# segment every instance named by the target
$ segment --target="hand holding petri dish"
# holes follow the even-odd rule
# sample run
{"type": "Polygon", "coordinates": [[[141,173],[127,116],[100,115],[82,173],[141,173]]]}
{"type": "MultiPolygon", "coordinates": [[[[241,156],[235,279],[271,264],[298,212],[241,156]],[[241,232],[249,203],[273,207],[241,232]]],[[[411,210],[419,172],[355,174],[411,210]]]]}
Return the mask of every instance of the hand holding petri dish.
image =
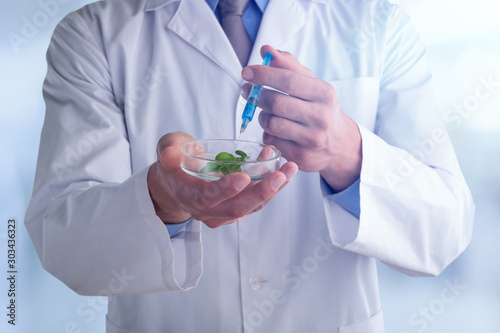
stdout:
{"type": "Polygon", "coordinates": [[[252,181],[257,181],[262,179],[272,172],[279,170],[281,155],[280,151],[273,146],[266,145],[261,143],[241,140],[223,139],[205,139],[186,143],[181,148],[181,168],[187,173],[200,178],[212,180],[216,180],[222,177],[226,174],[234,172],[243,172],[250,176],[252,181]]]}

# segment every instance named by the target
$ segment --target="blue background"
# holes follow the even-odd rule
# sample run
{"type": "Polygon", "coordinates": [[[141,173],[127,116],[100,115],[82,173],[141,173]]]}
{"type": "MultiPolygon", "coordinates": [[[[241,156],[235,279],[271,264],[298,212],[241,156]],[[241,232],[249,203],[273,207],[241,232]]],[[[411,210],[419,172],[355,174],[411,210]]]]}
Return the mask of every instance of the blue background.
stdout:
{"type": "MultiPolygon", "coordinates": [[[[37,1],[31,0],[3,1],[0,5],[0,220],[0,265],[2,272],[7,272],[7,219],[17,218],[17,263],[18,269],[17,326],[6,325],[7,281],[3,276],[0,280],[0,325],[2,332],[47,332],[51,333],[74,332],[104,333],[105,299],[79,296],[42,269],[23,223],[24,213],[28,203],[33,181],[40,132],[44,111],[41,87],[46,70],[45,53],[54,27],[66,14],[90,2],[82,0],[37,1]],[[21,44],[15,45],[9,39],[14,33],[24,39],[21,44]],[[24,21],[38,24],[31,31],[23,30],[24,21]]],[[[500,332],[500,183],[500,85],[488,97],[469,107],[474,110],[447,123],[464,174],[473,194],[477,209],[473,239],[466,251],[437,278],[410,278],[379,264],[382,303],[384,307],[386,329],[388,333],[500,332]]],[[[493,0],[409,0],[403,2],[427,46],[427,61],[434,75],[434,88],[444,116],[457,104],[473,103],[476,89],[482,84],[479,78],[492,76],[494,82],[500,82],[500,23],[496,16],[500,11],[500,4],[493,0]]]]}

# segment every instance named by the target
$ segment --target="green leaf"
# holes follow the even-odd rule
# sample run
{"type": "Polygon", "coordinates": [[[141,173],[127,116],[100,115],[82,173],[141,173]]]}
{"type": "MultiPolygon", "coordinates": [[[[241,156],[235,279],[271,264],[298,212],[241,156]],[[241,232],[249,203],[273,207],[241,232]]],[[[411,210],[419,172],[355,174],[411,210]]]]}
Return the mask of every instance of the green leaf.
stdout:
{"type": "Polygon", "coordinates": [[[237,158],[237,161],[241,161],[244,162],[245,160],[245,159],[249,158],[247,154],[244,151],[240,150],[236,150],[235,153],[241,157],[237,158]]]}
{"type": "Polygon", "coordinates": [[[234,155],[226,152],[220,152],[215,158],[215,160],[220,161],[236,161],[236,159],[234,155]]]}
{"type": "Polygon", "coordinates": [[[240,156],[244,158],[247,158],[248,156],[244,151],[240,150],[236,150],[235,153],[240,156]]]}
{"type": "Polygon", "coordinates": [[[228,173],[239,172],[241,172],[241,165],[237,164],[229,164],[224,166],[227,168],[228,173]]]}
{"type": "Polygon", "coordinates": [[[220,171],[224,174],[222,175],[226,175],[230,173],[227,167],[228,166],[222,165],[221,168],[221,170],[220,171]]]}
{"type": "MultiPolygon", "coordinates": [[[[225,164],[227,163],[208,162],[207,165],[200,170],[200,173],[220,172],[226,175],[230,173],[237,172],[241,172],[241,165],[237,163],[231,163],[225,164]]],[[[216,161],[227,162],[237,162],[239,161],[244,162],[245,159],[249,158],[247,154],[239,149],[234,152],[241,157],[237,158],[232,154],[225,152],[218,153],[215,159],[216,161]]]]}
{"type": "Polygon", "coordinates": [[[212,162],[208,162],[207,165],[200,170],[201,174],[202,173],[219,172],[221,167],[221,165],[220,163],[212,162]]]}

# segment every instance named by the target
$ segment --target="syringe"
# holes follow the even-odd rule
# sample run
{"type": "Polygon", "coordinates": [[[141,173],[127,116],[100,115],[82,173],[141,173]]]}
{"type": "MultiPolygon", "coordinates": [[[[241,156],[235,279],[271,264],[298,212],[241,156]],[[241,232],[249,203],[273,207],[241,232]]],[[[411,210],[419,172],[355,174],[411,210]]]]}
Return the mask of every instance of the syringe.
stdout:
{"type": "MultiPolygon", "coordinates": [[[[257,85],[253,84],[246,104],[242,116],[242,120],[243,120],[240,131],[240,137],[247,127],[249,123],[253,118],[260,96],[261,95],[262,85],[257,85]]],[[[264,59],[262,65],[268,66],[270,62],[274,58],[273,54],[269,52],[265,52],[263,56],[264,59]]]]}

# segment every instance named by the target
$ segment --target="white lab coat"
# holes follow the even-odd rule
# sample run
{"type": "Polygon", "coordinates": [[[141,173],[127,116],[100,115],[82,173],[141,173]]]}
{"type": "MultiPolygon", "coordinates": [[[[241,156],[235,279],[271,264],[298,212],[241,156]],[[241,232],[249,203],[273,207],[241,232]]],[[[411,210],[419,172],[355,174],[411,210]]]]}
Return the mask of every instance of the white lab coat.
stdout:
{"type": "MultiPolygon", "coordinates": [[[[322,193],[319,174],[299,172],[288,186],[262,210],[227,226],[211,229],[194,220],[172,240],[160,219],[155,214],[146,183],[148,167],[156,160],[156,141],[167,132],[184,131],[197,138],[234,138],[238,131],[244,102],[240,95],[241,67],[221,27],[204,0],[114,0],[95,3],[67,16],[57,27],[48,52],[48,75],[43,89],[47,107],[33,197],[25,221],[44,268],[81,295],[110,295],[107,332],[373,332],[384,332],[376,270],[376,259],[410,275],[437,275],[462,252],[470,241],[474,207],[430,90],[430,75],[422,59],[424,50],[406,15],[396,6],[384,1],[341,1],[271,0],[265,12],[249,63],[260,64],[259,48],[265,43],[292,53],[301,63],[335,87],[342,109],[361,126],[363,158],[360,186],[361,215],[359,220],[322,193]]],[[[261,140],[262,130],[255,119],[246,131],[246,140],[261,140]]]]}

